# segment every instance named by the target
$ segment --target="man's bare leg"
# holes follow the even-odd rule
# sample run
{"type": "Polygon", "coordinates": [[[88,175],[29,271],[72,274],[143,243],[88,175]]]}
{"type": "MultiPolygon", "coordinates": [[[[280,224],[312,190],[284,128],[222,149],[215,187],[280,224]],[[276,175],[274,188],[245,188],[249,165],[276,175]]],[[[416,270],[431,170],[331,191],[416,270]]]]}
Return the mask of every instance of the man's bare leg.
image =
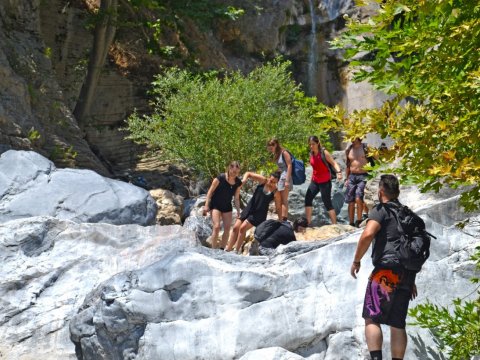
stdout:
{"type": "Polygon", "coordinates": [[[391,352],[392,358],[399,359],[403,359],[406,350],[407,342],[407,335],[405,329],[397,328],[390,326],[391,340],[391,352]]]}
{"type": "Polygon", "coordinates": [[[380,325],[376,323],[369,319],[365,319],[365,335],[368,349],[370,352],[375,351],[381,351],[383,342],[383,334],[380,325]]]}
{"type": "Polygon", "coordinates": [[[363,209],[364,204],[361,198],[356,198],[355,201],[356,206],[357,220],[355,224],[358,226],[362,221],[363,209]]]}
{"type": "Polygon", "coordinates": [[[355,223],[354,224],[355,208],[355,202],[351,202],[349,203],[348,204],[348,208],[349,224],[353,226],[355,223]]]}

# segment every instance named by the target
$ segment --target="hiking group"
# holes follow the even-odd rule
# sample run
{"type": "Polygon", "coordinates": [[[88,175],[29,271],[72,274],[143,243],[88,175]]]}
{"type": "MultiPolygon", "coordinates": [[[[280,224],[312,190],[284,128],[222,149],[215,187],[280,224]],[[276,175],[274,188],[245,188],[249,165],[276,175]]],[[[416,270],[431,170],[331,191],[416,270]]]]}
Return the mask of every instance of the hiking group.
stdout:
{"type": "MultiPolygon", "coordinates": [[[[210,213],[213,225],[213,231],[210,238],[212,248],[240,252],[245,241],[247,230],[256,227],[266,221],[270,203],[274,201],[278,219],[292,234],[309,226],[312,220],[313,199],[320,192],[324,204],[328,212],[332,224],[337,223],[336,214],[331,201],[332,177],[329,167],[333,167],[335,179],[342,179],[342,173],[340,167],[328,151],[321,147],[318,137],[312,135],[308,140],[310,148],[310,163],[313,169],[313,175],[305,199],[305,218],[297,219],[293,227],[288,221],[288,198],[294,184],[302,184],[305,180],[305,171],[303,163],[295,158],[288,150],[281,146],[277,139],[271,139],[267,144],[267,149],[271,154],[272,160],[278,169],[266,177],[253,172],[246,172],[240,181],[240,164],[235,161],[231,162],[225,172],[217,176],[213,181],[207,193],[205,205],[203,210],[204,214],[210,213]],[[258,184],[251,198],[244,209],[240,212],[240,188],[250,179],[258,184]],[[232,199],[234,199],[236,210],[236,219],[232,227],[232,199]],[[223,231],[221,242],[217,241],[223,223],[223,231]]],[[[285,243],[285,232],[279,237],[277,244],[274,240],[269,242],[269,247],[276,247],[281,243],[285,243]]],[[[294,235],[289,238],[295,239],[294,235]]]]}
{"type": "MultiPolygon", "coordinates": [[[[229,251],[241,251],[248,230],[258,226],[266,220],[270,203],[274,201],[279,223],[283,221],[285,226],[290,225],[290,230],[301,230],[311,225],[313,209],[313,200],[320,192],[322,202],[326,209],[331,223],[336,225],[337,217],[332,202],[332,181],[341,181],[343,177],[340,166],[329,152],[321,144],[317,136],[311,136],[307,139],[310,150],[310,157],[309,161],[312,168],[312,176],[305,197],[305,217],[297,220],[295,229],[288,223],[289,195],[294,185],[302,184],[305,180],[305,169],[303,163],[295,158],[292,153],[283,147],[277,139],[272,139],[267,142],[267,149],[271,154],[272,161],[276,164],[277,170],[267,177],[253,172],[246,172],[240,180],[240,164],[236,161],[231,162],[224,173],[217,176],[213,181],[207,193],[204,214],[210,213],[213,225],[213,231],[210,238],[212,248],[219,248],[229,251]],[[254,193],[244,209],[240,212],[240,190],[243,184],[250,179],[257,183],[254,193]],[[236,219],[232,226],[232,198],[236,208],[236,219]],[[220,243],[218,239],[222,224],[224,230],[220,243]]],[[[367,172],[363,169],[370,159],[367,155],[368,150],[360,139],[356,139],[346,150],[346,199],[348,203],[348,209],[350,225],[358,227],[362,220],[364,206],[363,201],[367,172]],[[354,221],[355,206],[357,206],[357,221],[354,221]]],[[[270,247],[284,243],[283,237],[278,243],[270,242],[270,247]]]]}
{"type": "MultiPolygon", "coordinates": [[[[399,201],[399,181],[394,175],[381,175],[378,191],[378,203],[369,212],[364,202],[364,192],[368,175],[365,166],[374,162],[361,138],[355,138],[345,151],[346,168],[345,173],[345,200],[348,204],[349,224],[358,228],[365,219],[366,224],[358,242],[350,272],[356,280],[361,264],[361,260],[373,242],[372,259],[374,268],[369,278],[365,295],[362,316],[365,320],[365,337],[372,360],[381,360],[383,337],[381,324],[389,325],[390,331],[392,360],[403,359],[407,343],[405,324],[410,299],[416,298],[415,277],[428,257],[431,234],[426,232],[424,221],[399,201]]],[[[275,139],[268,141],[267,148],[278,168],[268,176],[247,171],[240,180],[240,164],[235,161],[231,162],[225,172],[215,177],[208,191],[204,208],[204,216],[210,211],[213,224],[211,247],[240,253],[248,230],[255,227],[255,238],[263,248],[270,249],[295,240],[295,232],[302,231],[311,225],[312,220],[313,200],[319,192],[332,224],[336,224],[337,220],[331,197],[332,180],[342,181],[342,170],[328,151],[322,147],[318,136],[309,136],[308,141],[312,174],[305,198],[305,217],[300,217],[291,224],[288,220],[288,196],[293,187],[306,181],[303,163],[297,159],[275,139]],[[244,209],[240,211],[240,188],[250,179],[258,184],[244,209]],[[274,201],[278,220],[266,219],[271,201],[274,201]],[[232,231],[232,199],[236,209],[236,218],[232,231]],[[218,240],[222,221],[224,230],[221,241],[218,240]]]]}

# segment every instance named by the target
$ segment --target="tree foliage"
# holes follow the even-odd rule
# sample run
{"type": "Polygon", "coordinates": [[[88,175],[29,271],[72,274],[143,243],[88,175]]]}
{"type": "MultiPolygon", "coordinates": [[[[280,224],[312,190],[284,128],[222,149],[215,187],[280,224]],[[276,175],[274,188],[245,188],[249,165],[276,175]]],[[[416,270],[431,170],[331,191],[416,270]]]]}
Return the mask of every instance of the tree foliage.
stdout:
{"type": "Polygon", "coordinates": [[[366,80],[390,96],[381,108],[369,110],[355,111],[346,118],[339,109],[330,109],[327,115],[337,119],[349,137],[375,131],[383,137],[389,136],[395,141],[397,153],[403,160],[398,172],[410,180],[422,185],[423,190],[437,190],[446,185],[465,188],[461,200],[467,210],[477,209],[480,204],[480,149],[478,142],[480,131],[480,5],[478,1],[462,0],[377,0],[377,14],[364,22],[357,19],[349,19],[346,33],[332,43],[335,48],[345,49],[345,54],[355,72],[354,81],[366,80]]]}
{"type": "MultiPolygon", "coordinates": [[[[453,360],[460,360],[469,359],[473,356],[480,355],[480,297],[472,301],[463,301],[457,298],[453,302],[453,309],[450,310],[446,307],[440,307],[429,302],[418,306],[410,310],[410,314],[415,320],[414,325],[418,325],[424,328],[430,329],[443,346],[440,348],[448,353],[448,359],[453,360]]],[[[473,257],[477,264],[477,269],[480,269],[480,247],[478,247],[476,253],[473,257]]],[[[472,279],[473,282],[478,283],[478,279],[472,279]]]]}
{"type": "Polygon", "coordinates": [[[297,157],[307,157],[307,137],[319,130],[320,124],[315,124],[310,115],[317,110],[316,103],[302,93],[288,71],[289,63],[276,61],[253,70],[246,76],[238,72],[221,74],[213,72],[197,75],[181,69],[168,69],[154,81],[152,93],[155,98],[152,115],[141,116],[136,113],[128,119],[128,127],[134,140],[162,150],[164,154],[170,158],[184,163],[206,177],[213,177],[224,171],[227,163],[233,160],[240,161],[243,171],[252,170],[268,170],[270,156],[266,149],[266,142],[273,137],[278,138],[281,144],[292,150],[297,157]]]}

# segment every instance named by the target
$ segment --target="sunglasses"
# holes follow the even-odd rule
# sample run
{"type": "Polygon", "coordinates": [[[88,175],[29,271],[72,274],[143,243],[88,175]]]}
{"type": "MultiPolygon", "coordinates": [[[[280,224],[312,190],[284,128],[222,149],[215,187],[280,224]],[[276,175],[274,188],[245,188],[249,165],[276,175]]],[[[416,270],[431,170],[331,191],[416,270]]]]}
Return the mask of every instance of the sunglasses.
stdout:
{"type": "Polygon", "coordinates": [[[232,164],[228,166],[231,168],[240,168],[240,166],[236,164],[232,164]]]}

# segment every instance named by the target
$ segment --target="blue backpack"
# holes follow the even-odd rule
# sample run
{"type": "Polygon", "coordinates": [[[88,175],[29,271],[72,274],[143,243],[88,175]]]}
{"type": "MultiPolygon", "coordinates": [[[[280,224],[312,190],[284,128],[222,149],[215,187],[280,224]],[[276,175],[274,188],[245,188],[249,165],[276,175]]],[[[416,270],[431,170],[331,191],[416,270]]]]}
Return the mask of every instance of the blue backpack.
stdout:
{"type": "MultiPolygon", "coordinates": [[[[303,184],[306,180],[305,167],[303,161],[295,158],[291,152],[287,150],[284,150],[288,152],[291,158],[292,164],[292,180],[294,185],[299,185],[303,184]]],[[[282,152],[282,156],[283,158],[283,154],[282,152]]]]}

